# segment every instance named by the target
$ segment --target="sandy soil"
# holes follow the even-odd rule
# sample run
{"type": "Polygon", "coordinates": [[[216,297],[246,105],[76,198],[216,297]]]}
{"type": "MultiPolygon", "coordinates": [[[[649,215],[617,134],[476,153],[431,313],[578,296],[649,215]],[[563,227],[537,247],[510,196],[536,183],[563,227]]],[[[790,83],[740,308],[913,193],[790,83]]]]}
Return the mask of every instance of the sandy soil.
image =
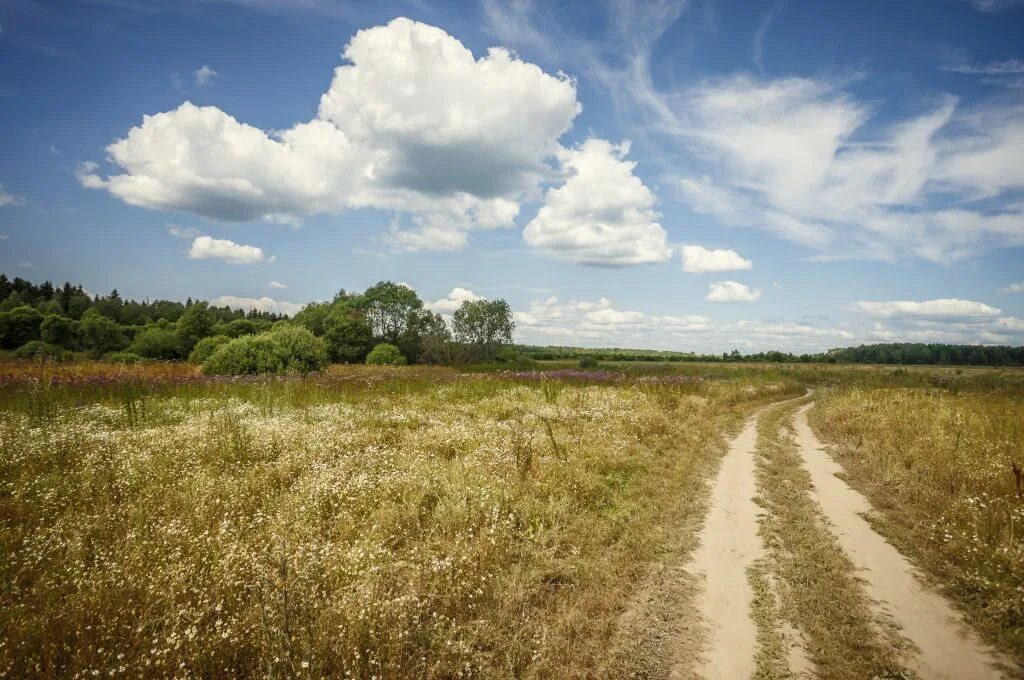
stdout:
{"type": "Polygon", "coordinates": [[[807,404],[796,413],[795,426],[798,446],[814,486],[813,496],[830,522],[840,544],[851,560],[861,571],[866,591],[901,628],[901,632],[918,650],[908,666],[924,680],[954,679],[958,680],[991,679],[1006,677],[995,667],[1003,660],[972,631],[944,598],[922,582],[909,562],[862,517],[872,509],[866,498],[835,475],[843,470],[825,451],[807,423],[807,412],[812,406],[807,404]]]}
{"type": "Polygon", "coordinates": [[[706,627],[704,656],[698,668],[698,676],[711,680],[749,678],[755,670],[756,637],[757,629],[751,614],[753,595],[746,571],[755,560],[763,555],[757,519],[760,509],[753,500],[756,492],[755,471],[755,454],[757,414],[748,419],[742,431],[732,442],[713,485],[709,510],[696,553],[690,569],[703,583],[700,608],[706,627]]]}

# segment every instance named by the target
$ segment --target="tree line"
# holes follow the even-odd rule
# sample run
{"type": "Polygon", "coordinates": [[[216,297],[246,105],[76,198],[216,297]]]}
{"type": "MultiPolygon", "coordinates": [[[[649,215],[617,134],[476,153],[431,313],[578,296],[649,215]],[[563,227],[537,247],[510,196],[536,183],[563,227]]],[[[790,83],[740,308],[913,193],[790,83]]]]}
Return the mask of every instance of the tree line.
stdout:
{"type": "Polygon", "coordinates": [[[524,355],[537,360],[574,360],[591,359],[600,361],[687,362],[734,362],[815,363],[919,365],[1024,366],[1024,347],[925,343],[881,343],[856,347],[838,348],[819,353],[796,354],[778,351],[772,351],[744,354],[737,350],[720,354],[703,354],[657,350],[645,350],[618,348],[586,348],[562,346],[535,346],[523,345],[518,348],[524,355]]]}
{"type": "Polygon", "coordinates": [[[212,306],[202,301],[125,301],[115,289],[108,295],[90,295],[81,287],[67,283],[58,288],[48,281],[38,285],[17,277],[12,281],[0,273],[0,349],[14,350],[16,356],[64,358],[75,352],[122,361],[143,359],[208,361],[224,345],[237,340],[230,361],[226,352],[210,369],[228,373],[245,364],[257,373],[296,366],[316,368],[322,361],[388,363],[449,363],[493,360],[511,345],[514,323],[511,310],[505,299],[465,301],[454,313],[450,325],[441,315],[431,312],[412,288],[386,280],[356,294],[341,289],[332,301],[308,304],[292,318],[279,314],[212,306]],[[297,328],[314,337],[312,342],[301,334],[276,332],[284,328],[297,328]],[[307,357],[296,364],[289,352],[307,357]]]}

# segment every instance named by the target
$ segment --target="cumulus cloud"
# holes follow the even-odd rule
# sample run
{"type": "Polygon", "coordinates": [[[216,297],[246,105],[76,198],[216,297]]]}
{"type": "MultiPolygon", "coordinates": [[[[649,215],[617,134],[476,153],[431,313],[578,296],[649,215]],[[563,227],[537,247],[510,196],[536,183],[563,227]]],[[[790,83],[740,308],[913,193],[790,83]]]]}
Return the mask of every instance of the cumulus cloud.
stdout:
{"type": "Polygon", "coordinates": [[[465,243],[468,230],[512,227],[520,203],[535,192],[540,182],[555,178],[547,162],[561,150],[558,141],[581,109],[574,84],[566,75],[551,75],[498,47],[477,59],[462,43],[438,28],[399,17],[386,25],[357,32],[342,53],[346,63],[338,68],[314,119],[282,131],[265,131],[240,121],[220,109],[184,103],[177,109],[144,117],[143,122],[106,149],[118,171],[104,178],[95,164],[82,165],[78,176],[84,187],[106,190],[133,206],[188,212],[221,221],[298,220],[304,215],[341,212],[353,208],[377,208],[411,215],[410,232],[394,227],[386,239],[400,249],[455,248],[465,243]]]}
{"type": "Polygon", "coordinates": [[[980,302],[952,298],[923,301],[891,301],[883,302],[859,301],[854,304],[855,308],[868,315],[879,318],[911,318],[934,319],[949,319],[998,316],[1002,311],[980,302]]]}
{"type": "Polygon", "coordinates": [[[604,140],[591,138],[575,149],[564,149],[557,154],[566,178],[564,185],[546,191],[543,207],[523,231],[526,242],[554,257],[588,265],[616,266],[663,262],[671,256],[666,232],[658,222],[660,215],[654,209],[656,197],[633,173],[636,163],[624,159],[629,150],[628,141],[617,145],[604,140]]]}
{"type": "Polygon", "coordinates": [[[1024,74],[1024,59],[1008,59],[980,64],[967,62],[961,59],[949,58],[940,66],[941,70],[965,74],[997,75],[1018,74],[1024,74]]]}
{"type": "Polygon", "coordinates": [[[710,328],[710,319],[704,316],[688,314],[674,315],[651,315],[639,311],[616,309],[611,301],[602,297],[596,301],[576,300],[564,302],[553,296],[543,300],[534,300],[525,311],[514,312],[518,335],[531,340],[544,339],[587,343],[602,342],[606,347],[610,343],[642,339],[647,340],[650,335],[656,334],[669,339],[685,333],[701,332],[710,328]]]}
{"type": "Polygon", "coordinates": [[[227,306],[235,309],[250,310],[254,309],[263,312],[293,315],[302,309],[305,305],[296,303],[275,300],[269,297],[253,298],[224,295],[209,300],[211,305],[221,307],[227,306]]]}
{"type": "Polygon", "coordinates": [[[745,302],[758,300],[761,296],[761,289],[751,289],[744,284],[733,281],[721,281],[709,284],[709,293],[705,296],[705,300],[711,302],[745,302]]]}
{"type": "Polygon", "coordinates": [[[1005,294],[1019,293],[1024,292],[1024,282],[1019,282],[1000,288],[998,292],[1005,294]]]}
{"type": "Polygon", "coordinates": [[[194,239],[188,254],[189,259],[216,259],[231,264],[252,264],[266,260],[262,249],[258,247],[238,244],[226,239],[215,239],[208,236],[199,236],[194,239]]]}
{"type": "Polygon", "coordinates": [[[289,288],[286,284],[276,281],[272,281],[267,285],[268,289],[275,290],[283,290],[289,288]]]}
{"type": "Polygon", "coordinates": [[[0,187],[0,207],[23,205],[25,203],[25,199],[7,192],[1,184],[0,187]]]}
{"type": "Polygon", "coordinates": [[[712,250],[699,246],[691,246],[687,245],[682,247],[682,270],[691,273],[725,272],[727,271],[748,270],[752,268],[752,262],[740,256],[736,251],[727,249],[716,249],[712,250]]]}
{"type": "Polygon", "coordinates": [[[220,75],[213,69],[205,64],[192,73],[196,86],[203,87],[211,84],[220,75]]]}
{"type": "Polygon", "coordinates": [[[455,287],[447,296],[438,300],[431,302],[427,302],[425,306],[433,312],[447,315],[453,313],[461,306],[463,302],[480,300],[485,299],[467,288],[455,287]]]}

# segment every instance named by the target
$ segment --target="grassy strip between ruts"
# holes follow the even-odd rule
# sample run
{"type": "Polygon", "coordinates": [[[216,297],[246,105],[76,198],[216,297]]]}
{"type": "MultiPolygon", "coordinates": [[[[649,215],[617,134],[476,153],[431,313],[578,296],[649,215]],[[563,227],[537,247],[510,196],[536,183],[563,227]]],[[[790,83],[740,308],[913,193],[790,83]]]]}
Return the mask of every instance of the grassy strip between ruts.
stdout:
{"type": "MultiPolygon", "coordinates": [[[[784,428],[801,402],[791,402],[765,411],[759,422],[757,475],[760,494],[757,502],[765,509],[760,531],[768,553],[766,564],[778,589],[779,607],[759,606],[756,595],[754,613],[763,647],[758,659],[757,678],[789,677],[791,671],[778,659],[781,647],[773,630],[783,629],[785,620],[802,633],[807,655],[822,677],[839,680],[878,677],[898,678],[907,676],[900,663],[900,638],[890,624],[878,620],[872,612],[871,604],[858,581],[854,567],[837,542],[820,510],[810,495],[811,483],[795,445],[784,428]]],[[[757,595],[767,581],[765,575],[755,573],[752,582],[757,595]]]]}

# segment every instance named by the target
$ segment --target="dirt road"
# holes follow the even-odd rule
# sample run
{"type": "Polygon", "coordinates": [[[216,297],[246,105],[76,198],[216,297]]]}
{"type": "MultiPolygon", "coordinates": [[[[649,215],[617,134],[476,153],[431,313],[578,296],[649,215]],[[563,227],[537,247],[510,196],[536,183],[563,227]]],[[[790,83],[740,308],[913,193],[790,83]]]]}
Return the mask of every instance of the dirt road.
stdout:
{"type": "MultiPolygon", "coordinates": [[[[889,644],[908,676],[929,680],[984,680],[1006,677],[997,664],[1007,661],[980,640],[945,599],[921,580],[910,563],[877,533],[862,516],[872,510],[866,499],[835,475],[843,470],[824,450],[807,423],[808,404],[796,411],[793,423],[796,436],[787,445],[796,449],[810,479],[809,495],[820,511],[820,531],[832,534],[857,573],[850,588],[861,588],[877,612],[880,645],[889,644]],[[886,638],[882,635],[883,621],[895,622],[899,632],[886,638]],[[901,638],[903,643],[881,642],[901,638]]],[[[702,589],[697,599],[703,623],[703,644],[699,660],[688,667],[675,669],[671,677],[744,678],[771,674],[760,668],[758,628],[752,609],[754,594],[748,569],[766,553],[759,530],[759,516],[764,512],[755,500],[758,490],[758,414],[753,414],[731,444],[711,489],[710,503],[698,548],[688,569],[702,589]]],[[[830,677],[820,669],[794,668],[790,657],[789,675],[830,677]]],[[[792,623],[779,613],[778,628],[789,628],[792,623]]],[[[834,644],[851,644],[841,639],[834,644]]]]}

